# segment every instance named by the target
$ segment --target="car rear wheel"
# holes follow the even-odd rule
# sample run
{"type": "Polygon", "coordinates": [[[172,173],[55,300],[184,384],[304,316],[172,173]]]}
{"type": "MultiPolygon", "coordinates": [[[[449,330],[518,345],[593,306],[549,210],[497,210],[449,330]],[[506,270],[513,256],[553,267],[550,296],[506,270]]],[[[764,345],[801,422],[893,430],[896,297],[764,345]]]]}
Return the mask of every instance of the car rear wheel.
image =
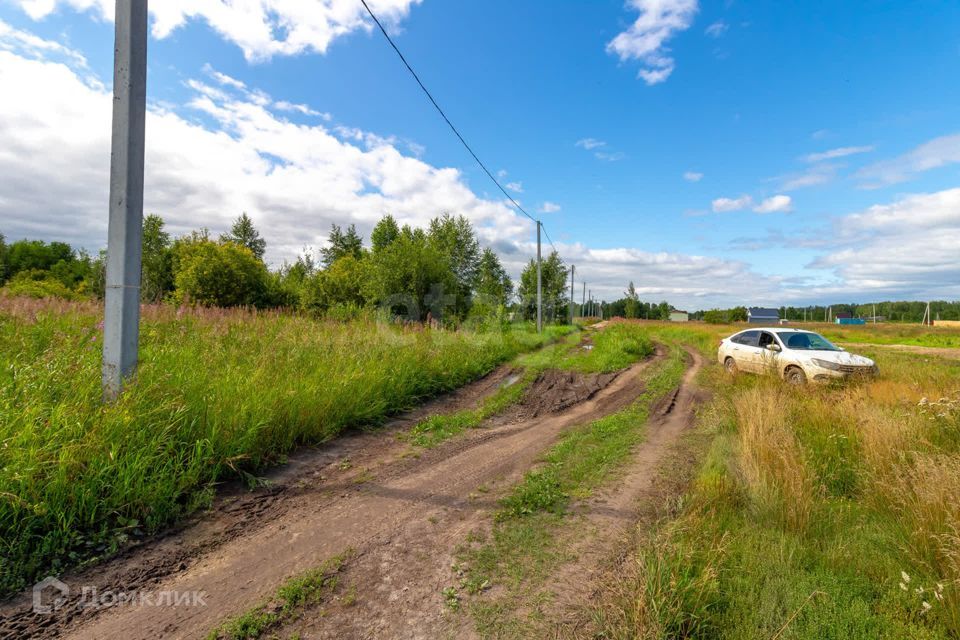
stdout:
{"type": "Polygon", "coordinates": [[[736,375],[738,372],[738,367],[733,357],[727,357],[724,362],[724,367],[727,373],[731,375],[736,375]]]}
{"type": "Polygon", "coordinates": [[[791,367],[784,373],[785,380],[792,385],[801,386],[805,385],[807,382],[806,376],[803,370],[797,367],[791,367]]]}

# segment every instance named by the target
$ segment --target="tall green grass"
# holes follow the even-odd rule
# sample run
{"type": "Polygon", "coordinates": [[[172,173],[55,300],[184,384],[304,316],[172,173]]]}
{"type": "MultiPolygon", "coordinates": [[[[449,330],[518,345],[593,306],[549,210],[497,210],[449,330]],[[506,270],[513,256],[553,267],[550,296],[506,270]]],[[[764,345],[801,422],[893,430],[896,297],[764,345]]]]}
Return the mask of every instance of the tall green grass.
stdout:
{"type": "Polygon", "coordinates": [[[276,313],[146,307],[142,324],[138,375],[116,404],[105,406],[100,402],[101,312],[97,305],[0,297],[0,596],[21,589],[39,576],[114,550],[130,536],[153,532],[209,501],[215,481],[260,470],[301,443],[320,443],[353,426],[371,424],[426,397],[460,386],[523,350],[533,349],[566,329],[555,328],[541,335],[525,329],[484,333],[394,327],[367,321],[329,323],[276,313]]]}

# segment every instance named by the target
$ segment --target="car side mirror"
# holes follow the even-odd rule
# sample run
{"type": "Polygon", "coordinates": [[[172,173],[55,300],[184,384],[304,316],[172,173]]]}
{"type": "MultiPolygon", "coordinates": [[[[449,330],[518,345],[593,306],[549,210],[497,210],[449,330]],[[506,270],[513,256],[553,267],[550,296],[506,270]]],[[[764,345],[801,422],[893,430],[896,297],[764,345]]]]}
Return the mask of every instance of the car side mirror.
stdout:
{"type": "Polygon", "coordinates": [[[766,349],[773,352],[781,352],[782,348],[777,344],[770,344],[766,346],[766,349]]]}

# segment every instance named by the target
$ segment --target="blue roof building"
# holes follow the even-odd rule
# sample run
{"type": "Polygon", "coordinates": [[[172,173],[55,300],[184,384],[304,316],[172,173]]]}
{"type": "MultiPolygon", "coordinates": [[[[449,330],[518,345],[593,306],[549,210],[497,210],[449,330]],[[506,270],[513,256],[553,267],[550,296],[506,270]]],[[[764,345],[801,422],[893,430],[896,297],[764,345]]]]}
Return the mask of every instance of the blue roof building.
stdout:
{"type": "Polygon", "coordinates": [[[749,308],[747,312],[749,323],[764,324],[779,324],[779,312],[777,309],[763,308],[749,308]]]}

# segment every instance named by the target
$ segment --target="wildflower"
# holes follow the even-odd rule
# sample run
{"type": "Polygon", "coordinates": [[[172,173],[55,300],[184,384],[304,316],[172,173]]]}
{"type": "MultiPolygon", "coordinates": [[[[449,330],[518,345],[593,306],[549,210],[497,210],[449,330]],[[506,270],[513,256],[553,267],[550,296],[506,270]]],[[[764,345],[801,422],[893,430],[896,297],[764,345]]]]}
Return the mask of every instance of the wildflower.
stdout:
{"type": "Polygon", "coordinates": [[[904,571],[902,571],[901,574],[902,580],[903,578],[904,583],[909,583],[911,579],[909,575],[904,571]]]}
{"type": "Polygon", "coordinates": [[[924,588],[921,586],[917,588],[916,587],[915,592],[916,594],[920,595],[924,593],[924,588]]]}
{"type": "Polygon", "coordinates": [[[908,587],[902,582],[900,582],[899,585],[900,589],[904,591],[908,591],[908,587]]]}
{"type": "Polygon", "coordinates": [[[938,601],[943,602],[944,598],[944,597],[941,592],[935,592],[935,596],[938,601]]]}
{"type": "Polygon", "coordinates": [[[929,611],[932,607],[927,601],[923,601],[922,603],[923,611],[920,613],[923,614],[929,611]]]}

